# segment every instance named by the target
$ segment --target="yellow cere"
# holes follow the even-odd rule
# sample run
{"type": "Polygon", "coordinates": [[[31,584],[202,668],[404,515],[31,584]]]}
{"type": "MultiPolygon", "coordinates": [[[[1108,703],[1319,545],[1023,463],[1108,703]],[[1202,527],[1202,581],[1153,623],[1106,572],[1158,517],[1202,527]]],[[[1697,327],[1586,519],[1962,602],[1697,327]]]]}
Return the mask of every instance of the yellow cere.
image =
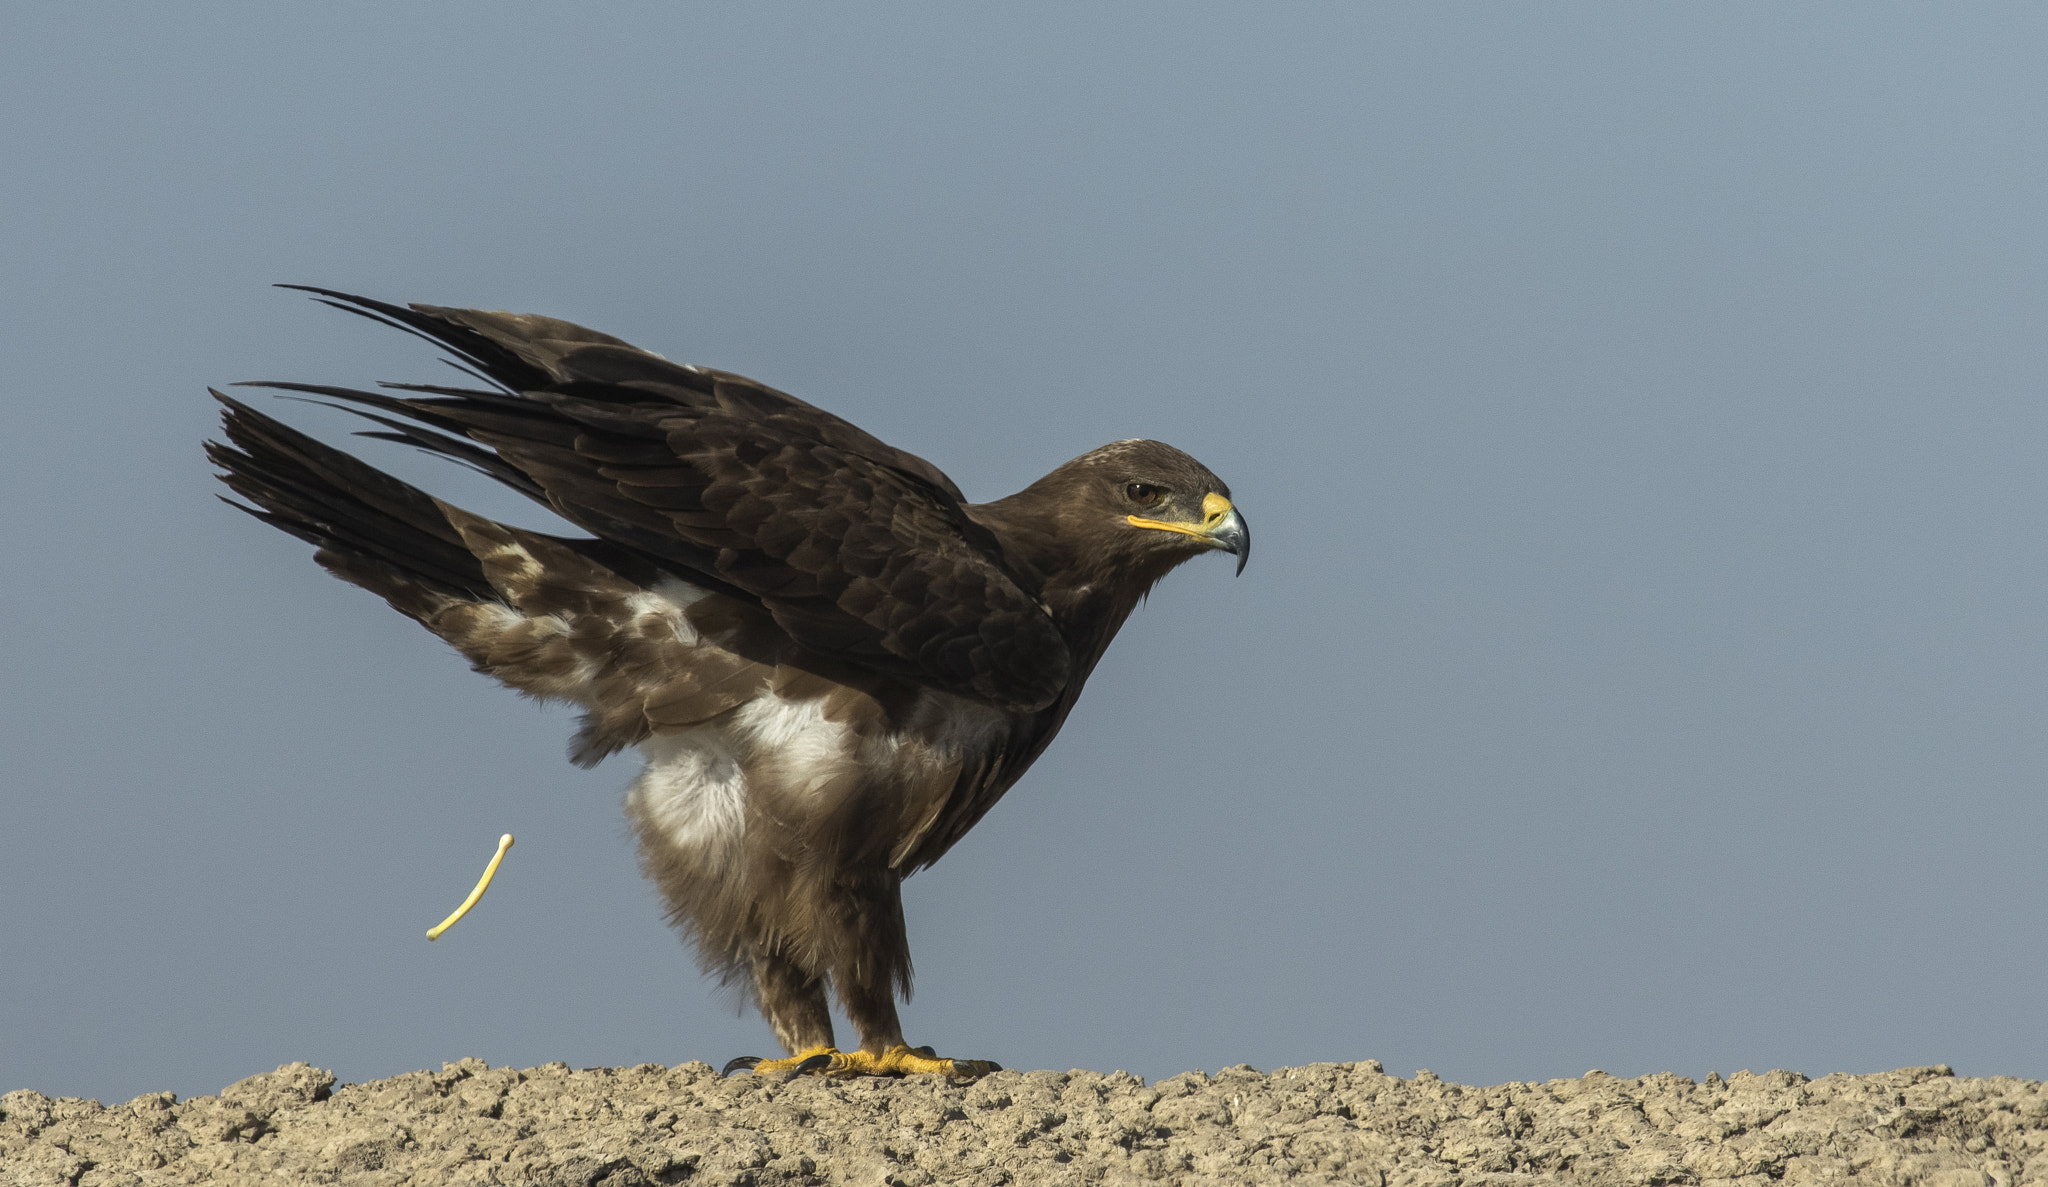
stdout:
{"type": "Polygon", "coordinates": [[[475,887],[457,909],[439,924],[426,932],[426,936],[429,941],[437,940],[441,934],[462,918],[480,901],[495,875],[506,853],[515,844],[512,834],[505,834],[500,837],[497,850],[475,887]]]}

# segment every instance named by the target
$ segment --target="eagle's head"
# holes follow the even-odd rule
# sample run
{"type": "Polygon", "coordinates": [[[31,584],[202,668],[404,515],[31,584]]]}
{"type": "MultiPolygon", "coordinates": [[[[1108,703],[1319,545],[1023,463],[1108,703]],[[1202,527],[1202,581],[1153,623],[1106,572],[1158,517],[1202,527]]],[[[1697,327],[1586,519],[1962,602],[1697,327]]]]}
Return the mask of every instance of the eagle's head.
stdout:
{"type": "Polygon", "coordinates": [[[1132,439],[1111,443],[1069,461],[1018,494],[977,510],[1002,523],[1007,539],[1026,547],[1040,571],[1068,574],[1084,587],[1116,586],[1139,595],[1173,567],[1204,552],[1221,551],[1236,555],[1240,573],[1250,553],[1249,531],[1224,482],[1189,454],[1159,441],[1132,439]]]}
{"type": "Polygon", "coordinates": [[[1241,574],[1250,552],[1249,528],[1229,497],[1229,487],[1192,456],[1162,442],[1132,438],[1101,447],[1060,468],[1075,471],[1081,495],[1113,528],[1114,551],[1128,554],[1145,569],[1162,562],[1168,568],[1204,551],[1230,551],[1238,558],[1237,572],[1241,574]]]}

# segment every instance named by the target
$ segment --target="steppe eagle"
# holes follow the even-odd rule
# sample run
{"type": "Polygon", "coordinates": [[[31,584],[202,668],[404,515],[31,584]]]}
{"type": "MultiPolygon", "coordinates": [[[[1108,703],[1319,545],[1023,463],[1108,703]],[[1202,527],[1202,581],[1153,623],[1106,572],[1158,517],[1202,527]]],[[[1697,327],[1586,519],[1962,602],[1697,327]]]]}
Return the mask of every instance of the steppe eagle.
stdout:
{"type": "Polygon", "coordinates": [[[337,400],[380,426],[364,435],[412,444],[471,466],[550,508],[595,538],[564,538],[496,523],[443,502],[220,393],[227,442],[206,447],[245,512],[313,544],[329,572],[380,595],[511,689],[583,707],[570,758],[584,766],[634,746],[646,759],[626,798],[644,869],[707,969],[748,992],[791,1058],[733,1065],[805,1070],[971,1074],[995,1066],[906,1047],[895,1005],[912,972],[900,899],[901,879],[939,859],[1023,773],[1056,734],[1109,641],[1147,591],[1174,566],[1209,550],[1249,556],[1249,532],[1224,483],[1189,455],[1154,440],[1121,440],[1079,456],[1011,497],[973,505],[941,470],[810,404],[737,375],[673,362],[572,323],[535,316],[384,302],[307,288],[328,304],[436,341],[487,388],[393,383],[380,392],[300,383],[252,384],[337,400]],[[860,1034],[858,1051],[835,1050],[828,987],[860,1034]]]}

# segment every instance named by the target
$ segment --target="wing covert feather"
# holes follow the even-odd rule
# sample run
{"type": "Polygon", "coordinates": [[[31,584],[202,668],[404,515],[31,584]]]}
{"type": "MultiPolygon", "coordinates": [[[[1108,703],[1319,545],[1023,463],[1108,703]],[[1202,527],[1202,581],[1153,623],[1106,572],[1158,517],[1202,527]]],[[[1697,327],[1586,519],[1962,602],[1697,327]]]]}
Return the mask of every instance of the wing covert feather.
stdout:
{"type": "Polygon", "coordinates": [[[985,529],[967,519],[960,490],[930,462],[885,444],[837,416],[744,377],[670,362],[607,335],[550,318],[418,305],[407,308],[324,291],[331,302],[441,342],[506,390],[500,393],[445,388],[414,398],[328,388],[321,393],[406,416],[488,447],[533,485],[553,509],[591,532],[757,600],[797,643],[827,656],[910,678],[1014,712],[1036,712],[1058,699],[1075,664],[1060,630],[1019,577],[1007,570],[985,529]]]}

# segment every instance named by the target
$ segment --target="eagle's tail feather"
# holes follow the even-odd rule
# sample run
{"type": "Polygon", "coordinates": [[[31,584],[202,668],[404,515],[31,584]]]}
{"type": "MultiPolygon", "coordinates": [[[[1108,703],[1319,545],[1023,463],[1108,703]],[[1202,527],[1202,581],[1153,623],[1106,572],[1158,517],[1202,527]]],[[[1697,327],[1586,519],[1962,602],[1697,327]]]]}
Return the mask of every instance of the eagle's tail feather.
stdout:
{"type": "Polygon", "coordinates": [[[319,547],[316,559],[336,575],[379,594],[400,611],[422,621],[451,600],[497,601],[483,566],[450,523],[442,504],[423,492],[215,390],[224,406],[223,423],[229,444],[207,442],[207,454],[222,471],[223,482],[254,506],[227,501],[257,518],[319,547]]]}

